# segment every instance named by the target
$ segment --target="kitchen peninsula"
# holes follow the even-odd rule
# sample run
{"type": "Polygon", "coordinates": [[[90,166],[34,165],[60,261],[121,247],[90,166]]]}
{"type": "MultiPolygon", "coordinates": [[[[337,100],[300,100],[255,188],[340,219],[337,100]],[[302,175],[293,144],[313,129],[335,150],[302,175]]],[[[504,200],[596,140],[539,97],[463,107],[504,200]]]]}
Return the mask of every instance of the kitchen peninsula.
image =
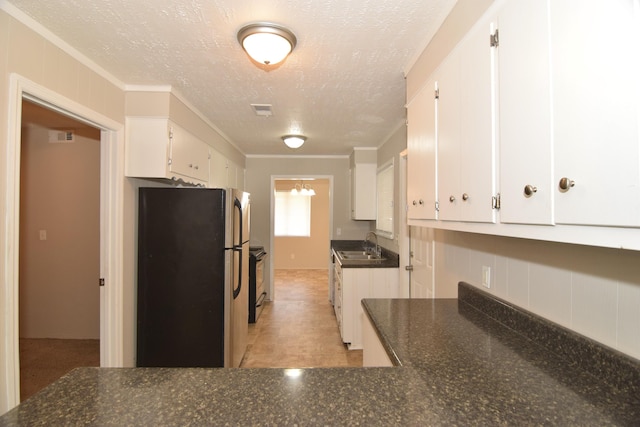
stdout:
{"type": "Polygon", "coordinates": [[[244,369],[82,368],[75,370],[1,417],[0,426],[24,425],[416,425],[637,425],[640,421],[640,366],[638,362],[564,331],[551,328],[530,316],[465,284],[460,284],[460,299],[430,300],[383,299],[363,301],[365,311],[377,329],[378,335],[398,366],[386,368],[244,369]],[[253,393],[260,386],[261,394],[253,393]],[[518,332],[523,326],[528,332],[518,332]]]}

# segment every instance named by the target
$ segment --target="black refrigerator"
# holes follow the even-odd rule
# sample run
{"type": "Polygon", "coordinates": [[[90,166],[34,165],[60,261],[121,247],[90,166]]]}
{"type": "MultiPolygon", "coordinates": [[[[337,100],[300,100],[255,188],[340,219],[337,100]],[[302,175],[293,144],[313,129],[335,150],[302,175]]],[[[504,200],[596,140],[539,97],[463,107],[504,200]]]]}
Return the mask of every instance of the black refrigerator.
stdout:
{"type": "Polygon", "coordinates": [[[137,342],[136,365],[140,367],[238,367],[246,350],[248,323],[249,194],[236,189],[173,188],[139,188],[138,222],[137,342]]]}

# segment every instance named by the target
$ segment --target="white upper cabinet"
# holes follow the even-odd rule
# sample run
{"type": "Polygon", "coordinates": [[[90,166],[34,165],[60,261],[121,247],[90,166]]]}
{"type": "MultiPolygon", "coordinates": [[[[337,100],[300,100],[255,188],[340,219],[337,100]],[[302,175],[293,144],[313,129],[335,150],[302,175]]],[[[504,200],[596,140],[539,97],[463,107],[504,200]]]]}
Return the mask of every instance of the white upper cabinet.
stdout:
{"type": "Polygon", "coordinates": [[[434,73],[439,93],[437,107],[437,143],[439,219],[455,221],[484,222],[495,222],[495,211],[493,207],[493,199],[495,192],[496,155],[495,150],[495,122],[496,118],[494,96],[495,91],[494,66],[494,50],[490,44],[491,29],[494,25],[490,20],[484,19],[474,27],[434,73]]]}
{"type": "Polygon", "coordinates": [[[506,2],[504,7],[500,9],[498,17],[498,48],[499,104],[500,180],[499,189],[501,197],[500,222],[530,224],[553,224],[553,199],[555,188],[552,176],[551,95],[549,30],[548,19],[548,1],[536,0],[512,0],[506,2]]]}
{"type": "Polygon", "coordinates": [[[130,177],[145,178],[165,178],[184,181],[190,183],[206,186],[209,180],[209,146],[182,128],[166,118],[128,117],[126,121],[126,175],[130,177]]]}
{"type": "Polygon", "coordinates": [[[554,127],[553,135],[554,141],[555,211],[557,223],[638,227],[640,223],[640,143],[639,136],[640,122],[640,6],[638,0],[583,1],[579,0],[553,0],[550,4],[554,127]]]}
{"type": "Polygon", "coordinates": [[[408,103],[407,110],[407,173],[408,179],[407,193],[408,209],[407,216],[408,220],[417,219],[436,219],[437,215],[436,206],[437,197],[436,190],[437,165],[436,160],[436,88],[434,79],[430,79],[422,90],[408,103]]]}
{"type": "Polygon", "coordinates": [[[202,183],[207,183],[209,180],[209,155],[210,147],[182,128],[174,124],[170,124],[169,128],[170,148],[170,162],[169,169],[172,174],[176,174],[186,178],[185,180],[192,178],[202,183]]]}

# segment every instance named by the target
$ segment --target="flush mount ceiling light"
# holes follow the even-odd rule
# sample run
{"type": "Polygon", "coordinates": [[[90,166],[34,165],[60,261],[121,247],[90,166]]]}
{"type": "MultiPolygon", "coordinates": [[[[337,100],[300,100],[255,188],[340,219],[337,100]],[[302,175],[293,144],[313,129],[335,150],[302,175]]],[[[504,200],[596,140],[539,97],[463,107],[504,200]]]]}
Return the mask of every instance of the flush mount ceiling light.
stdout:
{"type": "Polygon", "coordinates": [[[286,28],[276,24],[264,22],[260,22],[247,25],[240,29],[237,36],[237,39],[249,56],[258,62],[267,65],[273,65],[278,63],[285,59],[288,54],[296,47],[297,40],[294,34],[286,28]]]}
{"type": "Polygon", "coordinates": [[[290,148],[295,149],[296,149],[302,146],[306,140],[306,137],[299,135],[287,135],[282,137],[283,142],[290,148]]]}

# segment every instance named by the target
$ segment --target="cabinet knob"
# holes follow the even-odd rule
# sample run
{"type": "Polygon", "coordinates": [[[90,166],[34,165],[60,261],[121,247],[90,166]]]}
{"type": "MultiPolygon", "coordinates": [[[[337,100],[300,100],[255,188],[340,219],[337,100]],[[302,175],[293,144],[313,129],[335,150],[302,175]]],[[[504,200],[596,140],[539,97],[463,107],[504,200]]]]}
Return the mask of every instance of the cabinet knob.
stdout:
{"type": "Polygon", "coordinates": [[[415,200],[412,201],[413,206],[417,206],[417,201],[415,200]]]}
{"type": "Polygon", "coordinates": [[[537,187],[530,185],[526,185],[524,188],[524,193],[526,197],[530,197],[535,193],[537,192],[537,187]]]}
{"type": "Polygon", "coordinates": [[[424,205],[424,201],[425,200],[421,199],[420,198],[419,203],[422,207],[424,205]]]}
{"type": "Polygon", "coordinates": [[[197,166],[196,164],[194,167],[195,170],[198,170],[199,168],[198,164],[197,166]]]}
{"type": "Polygon", "coordinates": [[[463,201],[467,201],[469,199],[469,195],[467,193],[463,193],[462,197],[463,201]]]}
{"type": "Polygon", "coordinates": [[[452,203],[456,200],[455,196],[451,195],[449,198],[449,201],[452,203]]]}
{"type": "Polygon", "coordinates": [[[575,181],[571,180],[566,177],[564,177],[560,179],[559,183],[559,187],[562,192],[567,192],[570,188],[575,186],[575,181]]]}

